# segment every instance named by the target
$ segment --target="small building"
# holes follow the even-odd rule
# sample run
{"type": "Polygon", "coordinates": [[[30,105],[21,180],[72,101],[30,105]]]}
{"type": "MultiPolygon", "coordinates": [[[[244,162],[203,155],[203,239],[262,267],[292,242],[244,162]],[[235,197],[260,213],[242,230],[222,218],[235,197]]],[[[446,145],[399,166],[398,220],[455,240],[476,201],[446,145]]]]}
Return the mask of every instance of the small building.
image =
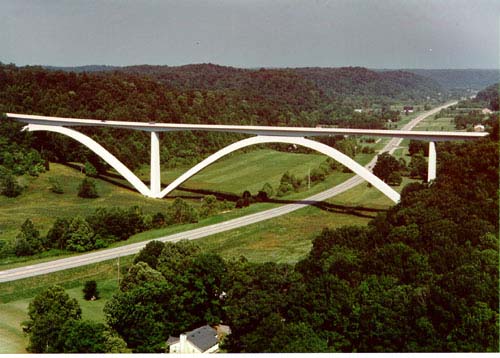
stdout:
{"type": "Polygon", "coordinates": [[[168,337],[167,343],[169,346],[169,353],[213,353],[218,351],[221,338],[221,334],[215,329],[207,325],[205,325],[194,330],[181,334],[180,337],[168,337]]]}
{"type": "Polygon", "coordinates": [[[494,112],[488,108],[483,108],[481,112],[482,114],[487,115],[491,114],[494,112]]]}
{"type": "Polygon", "coordinates": [[[406,114],[411,113],[415,112],[414,111],[414,107],[412,106],[405,106],[404,105],[403,110],[406,114]]]}
{"type": "Polygon", "coordinates": [[[480,124],[478,124],[474,126],[474,131],[477,132],[484,132],[485,128],[484,125],[480,124]]]}
{"type": "Polygon", "coordinates": [[[354,109],[354,112],[358,113],[362,113],[363,111],[363,109],[354,109]]]}

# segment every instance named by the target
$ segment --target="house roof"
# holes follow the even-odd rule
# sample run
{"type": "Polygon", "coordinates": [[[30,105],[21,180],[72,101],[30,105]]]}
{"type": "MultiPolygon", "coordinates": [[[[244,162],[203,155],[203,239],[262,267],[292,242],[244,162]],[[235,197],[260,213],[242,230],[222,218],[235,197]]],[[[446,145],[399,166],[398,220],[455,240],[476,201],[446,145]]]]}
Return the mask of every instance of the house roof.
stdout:
{"type": "Polygon", "coordinates": [[[180,341],[180,338],[178,337],[169,336],[168,341],[167,339],[167,344],[171,345],[176,343],[180,341]]]}
{"type": "Polygon", "coordinates": [[[211,327],[207,325],[205,325],[194,330],[186,333],[187,339],[196,346],[203,352],[212,347],[218,343],[217,335],[217,331],[211,327]]]}

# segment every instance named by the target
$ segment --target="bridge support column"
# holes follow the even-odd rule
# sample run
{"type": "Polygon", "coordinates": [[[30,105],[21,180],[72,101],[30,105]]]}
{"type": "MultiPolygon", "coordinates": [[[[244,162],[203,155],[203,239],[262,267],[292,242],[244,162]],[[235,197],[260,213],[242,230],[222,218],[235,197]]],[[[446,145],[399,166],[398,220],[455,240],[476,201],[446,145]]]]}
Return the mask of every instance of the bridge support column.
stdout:
{"type": "Polygon", "coordinates": [[[150,188],[152,197],[158,198],[160,193],[161,180],[160,165],[159,139],[159,134],[156,132],[151,132],[151,151],[150,174],[150,188]]]}
{"type": "Polygon", "coordinates": [[[429,143],[428,168],[428,176],[427,181],[429,182],[435,179],[436,177],[436,152],[435,143],[431,141],[429,143]]]}

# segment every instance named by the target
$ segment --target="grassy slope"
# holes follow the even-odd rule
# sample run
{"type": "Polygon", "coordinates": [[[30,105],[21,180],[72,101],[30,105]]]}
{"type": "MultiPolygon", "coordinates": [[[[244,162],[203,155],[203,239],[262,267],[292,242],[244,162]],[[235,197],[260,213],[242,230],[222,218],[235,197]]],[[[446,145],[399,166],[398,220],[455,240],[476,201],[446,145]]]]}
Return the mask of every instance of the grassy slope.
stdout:
{"type": "Polygon", "coordinates": [[[73,169],[59,164],[51,163],[51,170],[42,174],[37,178],[21,178],[29,183],[28,188],[19,197],[11,198],[0,196],[0,240],[11,240],[15,238],[22,223],[29,217],[44,235],[52,224],[56,217],[66,217],[71,218],[77,215],[85,216],[91,213],[98,207],[108,207],[121,206],[126,207],[137,205],[143,208],[145,212],[154,212],[166,209],[167,202],[146,198],[139,194],[116,186],[100,180],[96,180],[98,192],[101,196],[96,199],[85,199],[77,197],[78,187],[84,175],[73,169]],[[64,194],[55,194],[50,191],[49,178],[58,178],[64,190],[64,194]]]}

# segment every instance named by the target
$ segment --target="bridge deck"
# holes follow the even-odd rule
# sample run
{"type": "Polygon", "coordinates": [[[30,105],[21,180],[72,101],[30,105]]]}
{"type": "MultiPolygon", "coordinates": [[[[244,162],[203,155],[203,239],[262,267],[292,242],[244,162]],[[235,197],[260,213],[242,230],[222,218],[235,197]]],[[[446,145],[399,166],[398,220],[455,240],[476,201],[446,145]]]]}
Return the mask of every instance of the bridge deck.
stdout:
{"type": "Polygon", "coordinates": [[[45,116],[9,113],[5,113],[8,118],[30,124],[36,124],[58,126],[95,126],[119,128],[155,132],[184,131],[198,131],[227,132],[249,134],[257,135],[302,137],[338,135],[358,135],[382,137],[392,137],[431,141],[470,140],[479,139],[488,135],[488,132],[460,132],[426,131],[384,130],[340,128],[285,127],[261,126],[227,125],[190,124],[116,121],[53,117],[45,116]]]}

